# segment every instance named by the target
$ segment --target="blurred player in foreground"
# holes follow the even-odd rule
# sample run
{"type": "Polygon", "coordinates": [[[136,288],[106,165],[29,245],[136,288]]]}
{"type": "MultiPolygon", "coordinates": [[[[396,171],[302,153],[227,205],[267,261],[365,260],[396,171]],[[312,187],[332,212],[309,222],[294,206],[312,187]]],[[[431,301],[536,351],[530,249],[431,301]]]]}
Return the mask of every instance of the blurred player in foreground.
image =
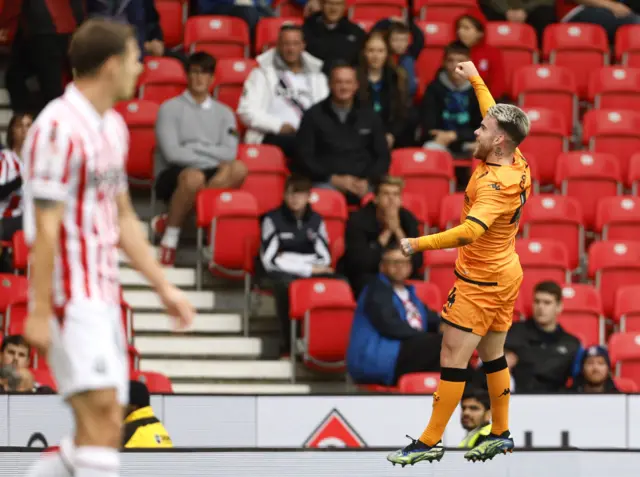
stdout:
{"type": "Polygon", "coordinates": [[[127,127],[122,119],[112,108],[116,101],[131,98],[141,69],[135,33],[130,26],[92,19],[84,24],[74,33],[68,54],[74,73],[74,81],[62,96],[48,104],[29,131],[23,150],[26,165],[25,182],[25,232],[30,246],[30,310],[25,326],[25,338],[49,359],[60,393],[73,409],[75,420],[75,437],[62,439],[59,453],[46,455],[28,471],[29,477],[119,477],[123,406],[127,404],[129,382],[127,346],[120,313],[120,290],[118,266],[118,246],[128,255],[131,264],[140,271],[157,292],[168,313],[183,327],[192,322],[194,311],[183,293],[169,284],[155,259],[132,206],[128,191],[125,167],[129,143],[127,127]]]}
{"type": "Polygon", "coordinates": [[[439,461],[444,453],[441,441],[445,428],[462,396],[468,376],[467,367],[473,351],[477,349],[487,375],[492,417],[492,429],[489,437],[464,455],[470,461],[483,461],[513,449],[514,444],[509,432],[508,418],[510,390],[510,377],[504,352],[506,334],[511,325],[514,306],[522,279],[522,270],[515,249],[515,238],[522,209],[529,195],[531,182],[529,166],[517,147],[527,136],[530,126],[529,119],[523,111],[512,105],[496,104],[472,62],[464,62],[457,65],[456,73],[472,82],[484,120],[475,132],[476,142],[474,157],[483,161],[474,172],[465,192],[465,202],[459,226],[434,235],[401,240],[403,251],[408,255],[428,250],[460,247],[455,269],[456,281],[442,310],[444,328],[441,355],[441,381],[434,395],[431,419],[421,437],[402,449],[389,455],[388,461],[404,465],[424,461],[439,461]]]}

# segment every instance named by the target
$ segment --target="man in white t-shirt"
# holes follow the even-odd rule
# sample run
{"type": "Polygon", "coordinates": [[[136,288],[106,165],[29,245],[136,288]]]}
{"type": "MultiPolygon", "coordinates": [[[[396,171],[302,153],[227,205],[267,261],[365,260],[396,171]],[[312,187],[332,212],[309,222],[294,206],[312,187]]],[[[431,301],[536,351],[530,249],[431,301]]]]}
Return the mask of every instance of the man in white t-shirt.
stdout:
{"type": "Polygon", "coordinates": [[[276,145],[282,149],[285,156],[292,157],[295,150],[295,134],[298,129],[303,113],[310,107],[328,96],[329,92],[327,80],[322,71],[323,62],[306,52],[304,39],[301,27],[289,24],[283,26],[280,31],[277,46],[256,57],[260,66],[252,71],[245,82],[244,91],[237,110],[239,117],[248,129],[244,142],[256,144],[260,143],[276,145]]]}

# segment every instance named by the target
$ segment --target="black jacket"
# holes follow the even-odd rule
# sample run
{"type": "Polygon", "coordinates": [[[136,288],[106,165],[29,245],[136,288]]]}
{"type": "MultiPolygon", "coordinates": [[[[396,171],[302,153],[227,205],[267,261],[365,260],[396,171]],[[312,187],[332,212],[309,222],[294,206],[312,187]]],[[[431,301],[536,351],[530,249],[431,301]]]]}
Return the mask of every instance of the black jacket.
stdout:
{"type": "Polygon", "coordinates": [[[473,87],[469,84],[456,88],[447,76],[445,72],[441,71],[427,88],[420,107],[423,135],[425,141],[433,140],[433,136],[429,132],[434,129],[447,131],[455,130],[458,138],[448,148],[453,152],[462,152],[462,144],[475,141],[474,131],[479,127],[482,117],[477,99],[473,87]]]}
{"type": "MultiPolygon", "coordinates": [[[[382,78],[378,85],[380,87],[378,104],[380,108],[377,112],[383,122],[386,132],[391,133],[396,139],[404,132],[408,115],[409,105],[410,101],[407,95],[408,87],[406,76],[404,78],[405,85],[404,92],[401,91],[398,85],[399,80],[397,72],[390,68],[385,68],[382,78]]],[[[359,97],[363,104],[367,104],[375,109],[375,103],[376,93],[373,86],[368,80],[363,71],[359,77],[360,85],[359,97]]]]}
{"type": "Polygon", "coordinates": [[[385,130],[381,120],[369,106],[360,105],[356,100],[345,122],[342,123],[333,109],[330,97],[308,109],[304,114],[296,137],[297,147],[297,159],[295,164],[300,171],[315,182],[327,182],[332,175],[343,174],[374,180],[386,174],[390,164],[390,156],[385,137],[385,130]]]}
{"type": "Polygon", "coordinates": [[[308,206],[302,218],[298,220],[284,203],[279,207],[267,213],[262,222],[260,260],[264,271],[286,273],[290,275],[307,277],[311,275],[313,265],[330,266],[331,260],[327,232],[322,217],[308,206]]]}
{"type": "Polygon", "coordinates": [[[580,341],[575,337],[564,331],[559,324],[554,332],[548,333],[539,328],[532,318],[524,322],[515,323],[509,331],[506,340],[505,348],[514,352],[518,357],[518,362],[513,371],[517,392],[529,392],[534,393],[557,392],[565,389],[566,382],[572,374],[572,368],[577,354],[581,347],[580,341]]]}
{"type": "MultiPolygon", "coordinates": [[[[351,215],[347,223],[345,245],[345,257],[344,261],[347,274],[350,278],[358,275],[378,274],[383,248],[377,240],[383,229],[377,218],[375,204],[371,202],[351,215]]],[[[420,235],[418,228],[418,222],[414,215],[408,210],[401,208],[399,214],[401,227],[407,237],[416,237],[420,235]]],[[[418,278],[417,271],[421,268],[423,261],[423,254],[413,254],[412,259],[414,277],[418,278]]]]}
{"type": "Polygon", "coordinates": [[[358,61],[358,55],[364,41],[366,34],[358,25],[350,21],[346,16],[341,19],[334,28],[328,28],[323,20],[322,13],[316,13],[305,20],[303,28],[307,52],[324,62],[323,69],[325,74],[329,72],[333,63],[338,60],[342,60],[355,66],[358,61]]]}

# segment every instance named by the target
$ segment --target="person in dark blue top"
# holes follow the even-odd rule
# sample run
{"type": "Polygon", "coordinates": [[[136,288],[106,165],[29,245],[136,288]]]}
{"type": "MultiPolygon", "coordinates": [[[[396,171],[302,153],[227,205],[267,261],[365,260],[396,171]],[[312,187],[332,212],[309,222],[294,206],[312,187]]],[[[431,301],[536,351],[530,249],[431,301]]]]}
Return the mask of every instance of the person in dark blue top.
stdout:
{"type": "Polygon", "coordinates": [[[405,283],[412,270],[411,260],[403,255],[399,245],[394,243],[387,248],[383,255],[378,277],[367,286],[359,297],[351,331],[350,341],[347,353],[347,369],[352,378],[359,383],[394,385],[400,376],[410,373],[435,371],[439,369],[439,359],[441,344],[441,336],[438,332],[440,321],[439,315],[425,306],[416,295],[414,287],[405,283]]]}

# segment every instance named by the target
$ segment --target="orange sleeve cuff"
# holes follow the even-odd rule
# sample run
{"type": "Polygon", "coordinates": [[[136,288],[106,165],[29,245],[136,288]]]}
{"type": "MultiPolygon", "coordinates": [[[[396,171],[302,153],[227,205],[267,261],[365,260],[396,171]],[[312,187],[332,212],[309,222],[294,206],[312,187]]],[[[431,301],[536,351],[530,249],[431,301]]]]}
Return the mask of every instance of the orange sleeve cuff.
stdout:
{"type": "Polygon", "coordinates": [[[421,252],[427,250],[454,248],[460,247],[471,243],[481,236],[485,231],[484,227],[478,223],[466,219],[461,225],[445,231],[431,235],[410,239],[414,252],[421,252]]]}

